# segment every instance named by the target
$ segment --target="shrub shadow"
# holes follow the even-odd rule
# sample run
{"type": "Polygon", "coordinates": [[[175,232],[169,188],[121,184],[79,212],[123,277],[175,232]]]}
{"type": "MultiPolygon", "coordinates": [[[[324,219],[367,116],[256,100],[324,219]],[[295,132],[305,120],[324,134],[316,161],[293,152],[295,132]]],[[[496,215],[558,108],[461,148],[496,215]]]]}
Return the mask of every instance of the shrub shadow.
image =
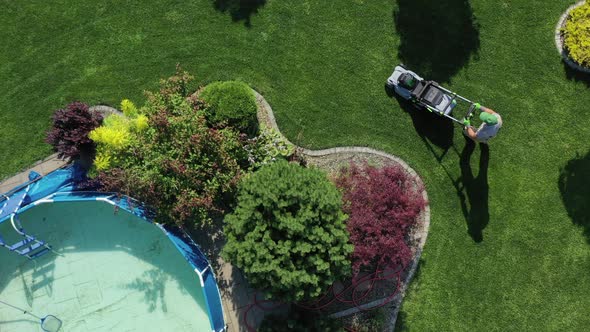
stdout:
{"type": "Polygon", "coordinates": [[[562,199],[569,216],[574,224],[582,227],[588,242],[590,243],[590,155],[590,151],[584,156],[578,155],[567,163],[560,171],[558,186],[561,193],[562,199]]]}
{"type": "Polygon", "coordinates": [[[124,287],[144,294],[144,300],[148,307],[149,312],[152,313],[160,306],[162,312],[168,312],[167,304],[165,299],[166,283],[170,277],[159,269],[155,268],[144,272],[141,276],[136,278],[124,287]]]}
{"type": "Polygon", "coordinates": [[[581,72],[572,68],[569,66],[562,60],[562,63],[564,67],[566,78],[571,81],[579,82],[583,82],[587,87],[590,87],[590,74],[588,73],[581,72]]]}
{"type": "Polygon", "coordinates": [[[478,51],[480,46],[479,27],[473,14],[472,8],[468,0],[448,0],[444,1],[422,0],[397,0],[398,5],[393,14],[396,32],[400,37],[400,45],[398,51],[398,58],[406,64],[409,68],[425,78],[441,82],[448,82],[462,68],[468,64],[472,57],[477,58],[478,51]]]}
{"type": "Polygon", "coordinates": [[[229,13],[231,17],[233,22],[244,21],[245,27],[251,27],[251,22],[250,20],[252,15],[257,13],[259,9],[266,4],[266,0],[213,0],[214,8],[219,11],[225,13],[229,13]]]}

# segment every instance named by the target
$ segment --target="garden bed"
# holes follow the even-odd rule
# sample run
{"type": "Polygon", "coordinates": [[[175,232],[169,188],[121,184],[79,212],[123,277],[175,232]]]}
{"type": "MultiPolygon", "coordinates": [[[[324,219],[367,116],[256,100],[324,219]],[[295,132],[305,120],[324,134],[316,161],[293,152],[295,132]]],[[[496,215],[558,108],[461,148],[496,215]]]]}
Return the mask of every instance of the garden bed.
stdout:
{"type": "MultiPolygon", "coordinates": [[[[367,271],[363,272],[360,277],[361,282],[349,280],[344,282],[338,282],[319,300],[311,304],[303,304],[314,310],[318,310],[333,317],[348,317],[343,320],[348,324],[354,320],[361,321],[372,318],[372,314],[365,311],[373,309],[382,308],[388,312],[387,316],[388,323],[384,325],[393,330],[399,309],[405,292],[417,268],[429,228],[430,216],[430,211],[428,203],[419,217],[418,226],[410,233],[413,259],[410,265],[402,271],[394,271],[390,269],[367,271]],[[363,298],[357,301],[352,300],[359,292],[363,298]]],[[[342,147],[323,150],[309,150],[298,147],[299,151],[306,160],[308,165],[316,166],[328,172],[331,177],[335,177],[341,169],[354,163],[360,165],[366,163],[377,167],[390,166],[399,166],[403,168],[414,182],[416,188],[424,188],[422,181],[415,171],[401,159],[383,152],[364,147],[342,147]]],[[[280,132],[271,107],[261,95],[254,90],[258,106],[258,119],[260,123],[280,132]]],[[[428,202],[426,190],[422,189],[423,199],[428,202]]]]}

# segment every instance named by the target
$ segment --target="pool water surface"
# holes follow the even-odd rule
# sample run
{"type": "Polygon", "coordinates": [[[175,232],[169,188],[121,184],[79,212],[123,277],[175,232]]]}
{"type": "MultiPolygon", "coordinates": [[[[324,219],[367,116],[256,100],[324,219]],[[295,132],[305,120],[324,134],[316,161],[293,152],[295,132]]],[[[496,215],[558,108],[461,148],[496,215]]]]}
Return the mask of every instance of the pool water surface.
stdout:
{"type": "MultiPolygon", "coordinates": [[[[159,228],[123,210],[119,210],[106,202],[62,202],[40,205],[25,211],[20,216],[24,231],[50,244],[58,254],[50,252],[32,261],[0,246],[0,300],[25,309],[39,316],[54,315],[64,322],[61,331],[211,331],[206,305],[197,274],[172,243],[159,228]]],[[[22,312],[0,304],[0,332],[41,331],[38,321],[22,312]]],[[[0,234],[9,245],[22,239],[8,221],[0,224],[0,234]]]]}

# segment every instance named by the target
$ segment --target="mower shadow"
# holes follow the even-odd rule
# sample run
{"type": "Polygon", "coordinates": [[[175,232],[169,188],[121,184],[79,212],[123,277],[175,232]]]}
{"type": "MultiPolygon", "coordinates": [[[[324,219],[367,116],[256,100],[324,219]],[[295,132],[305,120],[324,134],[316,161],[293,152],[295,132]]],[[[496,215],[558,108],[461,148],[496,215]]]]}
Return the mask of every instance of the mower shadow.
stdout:
{"type": "Polygon", "coordinates": [[[413,103],[402,98],[386,85],[385,90],[389,97],[395,97],[402,109],[410,115],[416,131],[426,146],[436,159],[451,181],[456,190],[468,228],[468,232],[475,242],[483,242],[483,231],[490,220],[488,199],[489,193],[489,187],[487,177],[489,161],[489,146],[485,144],[480,144],[481,151],[478,172],[476,177],[471,167],[470,160],[476,146],[475,142],[463,135],[465,139],[465,144],[461,154],[454,142],[454,123],[449,119],[437,115],[429,111],[416,109],[413,103]],[[457,178],[443,164],[443,160],[449,151],[456,153],[460,158],[461,177],[457,178]],[[438,151],[433,146],[442,149],[442,153],[438,151]]]}
{"type": "Polygon", "coordinates": [[[471,157],[477,144],[467,137],[465,137],[466,142],[460,158],[461,177],[458,185],[457,192],[460,198],[462,211],[467,222],[468,232],[474,241],[478,243],[483,241],[483,231],[489,222],[490,218],[489,209],[489,186],[487,177],[489,161],[490,158],[488,145],[479,143],[481,152],[477,176],[475,176],[470,163],[471,157]]]}
{"type": "Polygon", "coordinates": [[[224,13],[226,12],[231,15],[232,21],[236,22],[240,21],[244,21],[244,25],[247,27],[251,27],[251,23],[250,19],[252,15],[257,13],[260,7],[264,6],[266,4],[266,0],[213,0],[214,8],[219,11],[224,13]]]}
{"type": "Polygon", "coordinates": [[[584,156],[579,155],[571,160],[560,170],[560,174],[558,182],[558,186],[561,193],[562,199],[569,216],[574,224],[582,227],[588,242],[590,243],[590,203],[589,205],[590,197],[590,151],[584,156]]]}
{"type": "Polygon", "coordinates": [[[454,133],[454,126],[452,121],[446,118],[444,118],[426,110],[417,109],[411,102],[404,99],[398,95],[386,85],[385,90],[389,97],[395,97],[400,107],[411,116],[414,128],[423,141],[430,147],[431,144],[443,150],[442,155],[433,150],[431,151],[437,158],[439,162],[453,145],[454,133]]]}
{"type": "Polygon", "coordinates": [[[480,47],[479,28],[468,0],[448,0],[444,1],[426,0],[397,0],[398,5],[393,14],[395,28],[400,38],[400,43],[398,51],[398,58],[412,70],[426,78],[440,82],[448,82],[462,68],[468,64],[472,57],[476,58],[480,47]]]}

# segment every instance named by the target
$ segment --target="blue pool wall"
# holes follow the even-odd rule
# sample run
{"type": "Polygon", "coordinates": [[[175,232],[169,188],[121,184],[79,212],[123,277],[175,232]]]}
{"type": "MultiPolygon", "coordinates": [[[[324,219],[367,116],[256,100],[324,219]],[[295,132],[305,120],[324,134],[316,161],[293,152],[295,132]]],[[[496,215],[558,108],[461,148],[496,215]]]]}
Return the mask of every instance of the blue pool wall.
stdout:
{"type": "MultiPolygon", "coordinates": [[[[162,230],[196,272],[198,276],[198,280],[204,295],[212,331],[218,332],[225,331],[226,327],[219,289],[212,268],[207,259],[198,246],[185,231],[175,226],[158,224],[154,220],[154,214],[141,203],[127,196],[110,193],[91,191],[86,191],[80,185],[85,179],[85,171],[81,168],[74,164],[57,170],[42,177],[31,177],[30,181],[20,185],[0,196],[0,210],[9,199],[21,195],[26,191],[28,191],[17,213],[23,212],[37,205],[49,203],[87,201],[100,201],[108,203],[135,215],[145,221],[153,224],[162,230]]],[[[9,220],[12,212],[2,210],[0,214],[0,223],[9,220]]]]}

